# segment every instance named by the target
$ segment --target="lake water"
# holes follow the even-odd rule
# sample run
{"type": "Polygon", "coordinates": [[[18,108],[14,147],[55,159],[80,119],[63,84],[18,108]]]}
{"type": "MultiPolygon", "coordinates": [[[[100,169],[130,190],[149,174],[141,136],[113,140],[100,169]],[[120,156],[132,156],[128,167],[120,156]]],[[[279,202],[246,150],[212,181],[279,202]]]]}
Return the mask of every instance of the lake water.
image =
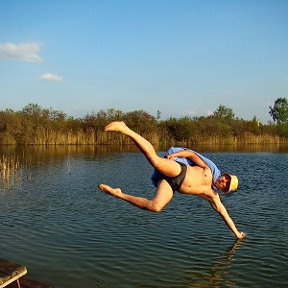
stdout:
{"type": "Polygon", "coordinates": [[[145,211],[100,192],[96,187],[98,183],[105,183],[122,188],[125,192],[141,196],[152,197],[154,189],[150,180],[152,170],[142,155],[135,149],[131,151],[112,149],[108,147],[33,147],[23,149],[8,146],[1,148],[0,158],[2,165],[0,180],[0,257],[20,263],[27,266],[29,278],[49,283],[55,287],[76,288],[104,287],[108,288],[227,287],[287,287],[288,283],[288,199],[288,150],[244,151],[203,151],[201,152],[215,162],[221,171],[230,171],[238,175],[240,182],[239,191],[228,196],[222,196],[222,200],[238,229],[248,233],[243,241],[237,242],[222,220],[203,199],[177,193],[167,207],[160,213],[153,213],[145,211]]]}

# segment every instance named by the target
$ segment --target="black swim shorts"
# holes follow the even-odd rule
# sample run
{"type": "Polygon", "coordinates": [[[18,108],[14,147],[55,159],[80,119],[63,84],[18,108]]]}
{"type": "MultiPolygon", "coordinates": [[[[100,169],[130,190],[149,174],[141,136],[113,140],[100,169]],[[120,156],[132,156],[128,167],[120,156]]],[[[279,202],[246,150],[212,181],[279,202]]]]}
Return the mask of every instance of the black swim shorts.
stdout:
{"type": "Polygon", "coordinates": [[[182,163],[177,161],[177,163],[179,163],[181,167],[181,171],[179,175],[175,177],[168,177],[162,174],[162,178],[166,180],[169,184],[173,190],[174,191],[178,191],[180,188],[184,180],[186,174],[187,168],[187,166],[186,165],[182,163]]]}

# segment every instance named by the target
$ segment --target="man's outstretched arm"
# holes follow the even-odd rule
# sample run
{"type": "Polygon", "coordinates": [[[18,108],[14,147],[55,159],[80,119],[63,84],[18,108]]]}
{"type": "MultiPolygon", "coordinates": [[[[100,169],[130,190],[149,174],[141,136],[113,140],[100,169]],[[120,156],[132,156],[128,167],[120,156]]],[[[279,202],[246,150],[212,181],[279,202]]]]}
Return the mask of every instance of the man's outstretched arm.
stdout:
{"type": "Polygon", "coordinates": [[[239,232],[230,216],[229,215],[225,207],[221,201],[219,195],[217,194],[210,200],[209,201],[211,205],[215,210],[215,211],[219,213],[230,230],[233,232],[237,239],[241,239],[245,237],[245,233],[241,232],[241,231],[239,232]]]}

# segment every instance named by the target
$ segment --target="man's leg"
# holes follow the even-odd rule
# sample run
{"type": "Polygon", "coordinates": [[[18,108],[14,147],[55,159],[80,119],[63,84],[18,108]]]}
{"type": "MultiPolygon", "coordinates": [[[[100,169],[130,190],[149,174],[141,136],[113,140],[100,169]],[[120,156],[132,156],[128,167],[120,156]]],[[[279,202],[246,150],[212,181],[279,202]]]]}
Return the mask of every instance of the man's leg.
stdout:
{"type": "Polygon", "coordinates": [[[168,159],[160,157],[157,155],[155,150],[151,143],[128,127],[127,127],[125,123],[121,121],[115,121],[117,122],[112,122],[105,127],[105,132],[118,132],[126,135],[130,137],[131,139],[145,156],[151,165],[157,170],[164,175],[170,177],[174,177],[179,175],[181,171],[181,167],[180,164],[173,160],[168,159]]]}
{"type": "Polygon", "coordinates": [[[159,212],[169,203],[173,196],[173,192],[172,189],[165,179],[161,180],[160,180],[157,186],[155,195],[154,195],[153,199],[149,200],[145,198],[133,196],[123,193],[122,192],[120,188],[113,188],[105,184],[101,184],[97,187],[104,192],[115,197],[123,200],[132,204],[133,205],[142,209],[148,210],[152,212],[159,212]]]}

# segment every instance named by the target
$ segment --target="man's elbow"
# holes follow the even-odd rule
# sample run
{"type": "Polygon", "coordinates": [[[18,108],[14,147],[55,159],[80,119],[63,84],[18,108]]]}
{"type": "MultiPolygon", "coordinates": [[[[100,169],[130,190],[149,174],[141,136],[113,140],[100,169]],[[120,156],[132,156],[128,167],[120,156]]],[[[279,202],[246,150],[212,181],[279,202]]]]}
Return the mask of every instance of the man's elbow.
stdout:
{"type": "Polygon", "coordinates": [[[211,201],[210,200],[210,204],[213,209],[218,213],[220,213],[221,209],[222,208],[218,206],[220,205],[217,205],[211,201]]]}

